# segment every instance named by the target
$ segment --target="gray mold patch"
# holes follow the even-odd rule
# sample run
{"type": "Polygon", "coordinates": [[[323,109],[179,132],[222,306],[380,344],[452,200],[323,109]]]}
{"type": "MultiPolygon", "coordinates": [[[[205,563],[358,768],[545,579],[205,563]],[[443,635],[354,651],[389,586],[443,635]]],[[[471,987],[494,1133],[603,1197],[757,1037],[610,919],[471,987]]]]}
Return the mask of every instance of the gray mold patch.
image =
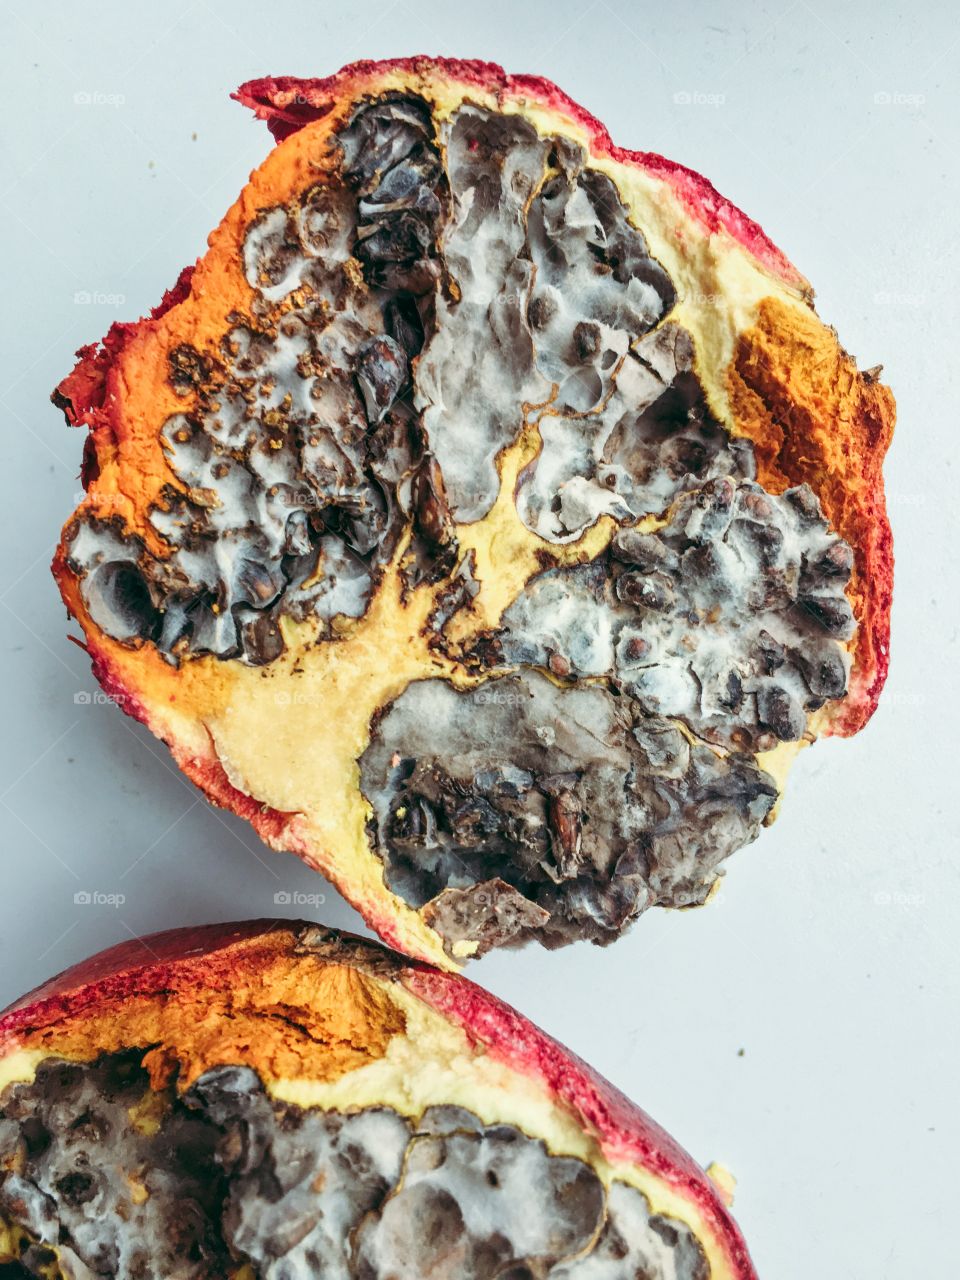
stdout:
{"type": "Polygon", "coordinates": [[[359,617],[409,520],[415,525],[413,581],[437,580],[455,567],[454,523],[475,520],[487,512],[498,494],[497,453],[520,434],[528,407],[552,402],[543,423],[544,451],[521,486],[520,511],[530,527],[555,542],[573,536],[605,509],[627,516],[638,507],[631,444],[622,445],[623,422],[661,392],[680,367],[656,353],[677,346],[652,332],[676,301],[672,284],[632,225],[611,181],[587,167],[583,149],[559,138],[542,138],[521,118],[464,106],[437,136],[428,109],[416,98],[393,95],[359,108],[339,136],[340,180],[310,188],[287,206],[263,209],[251,223],[243,245],[244,274],[256,293],[250,316],[234,315],[215,358],[183,344],[170,353],[170,383],[196,404],[165,422],[160,441],[179,486],[169,485],[149,519],[171,554],[155,558],[120,526],[88,519],[67,549],[86,606],[97,625],[124,644],[154,643],[172,662],[195,652],[268,663],[282,651],[280,616],[316,619],[319,636],[329,636],[333,616],[359,617]],[[439,543],[433,536],[439,509],[449,531],[439,543]]]}
{"type": "Polygon", "coordinates": [[[534,935],[551,946],[581,938],[610,942],[649,905],[690,906],[704,901],[723,859],[756,836],[776,797],[774,781],[748,756],[690,743],[671,722],[644,715],[635,702],[594,684],[562,688],[536,672],[523,672],[460,693],[439,679],[414,683],[385,711],[361,760],[361,787],[373,807],[372,835],[384,861],[387,886],[424,912],[450,948],[461,942],[476,943],[479,951],[534,935]]]}
{"type": "MultiPolygon", "coordinates": [[[[516,438],[525,420],[525,408],[550,402],[552,414],[590,414],[611,395],[630,345],[653,328],[675,303],[674,289],[665,271],[650,255],[642,233],[630,225],[616,189],[608,178],[587,167],[584,149],[560,138],[543,138],[525,120],[468,107],[460,110],[442,134],[454,207],[442,240],[442,255],[457,292],[438,301],[435,331],[424,351],[416,378],[417,399],[431,446],[443,470],[451,507],[457,520],[472,522],[488,512],[498,494],[497,453],[516,438]]],[[[596,434],[589,419],[571,430],[577,442],[544,440],[545,477],[557,470],[568,480],[584,437],[596,434]]],[[[551,537],[549,522],[527,521],[539,532],[551,537]]]]}
{"type": "Polygon", "coordinates": [[[596,1240],[603,1218],[606,1195],[599,1179],[583,1161],[549,1155],[541,1142],[533,1141],[514,1128],[502,1127],[415,1136],[408,1149],[401,1182],[382,1206],[380,1214],[364,1223],[357,1240],[358,1272],[361,1277],[418,1280],[425,1276],[456,1276],[462,1280],[485,1280],[515,1267],[515,1275],[551,1275],[557,1263],[588,1251],[596,1240]]]}
{"type": "Polygon", "coordinates": [[[649,534],[624,524],[605,553],[588,564],[546,571],[531,580],[505,613],[497,634],[483,636],[473,657],[477,673],[501,673],[465,694],[438,680],[412,685],[381,716],[361,764],[361,788],[375,810],[370,836],[384,863],[386,885],[424,913],[454,956],[535,937],[549,946],[583,938],[610,942],[650,905],[691,906],[704,901],[724,859],[757,836],[776,799],[775,781],[756,765],[755,753],[804,736],[808,715],[846,692],[853,618],[844,592],[852,565],[851,549],[829,529],[811,490],[804,485],[773,497],[753,481],[722,476],[678,497],[665,524],[649,534]]]}
{"type": "Polygon", "coordinates": [[[415,1124],[382,1106],[347,1112],[307,1110],[269,1100],[255,1071],[234,1065],[210,1069],[184,1094],[152,1094],[137,1051],[82,1065],[51,1060],[41,1065],[33,1083],[9,1085],[0,1098],[0,1212],[28,1234],[20,1258],[5,1270],[20,1276],[61,1275],[70,1280],[222,1280],[245,1265],[254,1280],[434,1280],[538,1277],[542,1280],[619,1280],[618,1259],[649,1280],[704,1280],[703,1253],[687,1226],[652,1214],[642,1194],[616,1181],[608,1192],[587,1163],[549,1154],[543,1143],[510,1126],[487,1126],[462,1107],[434,1106],[415,1124]]]}
{"type": "Polygon", "coordinates": [[[844,593],[853,560],[848,546],[830,531],[811,490],[802,487],[773,497],[752,482],[721,478],[681,496],[665,525],[651,534],[626,526],[615,535],[610,552],[589,565],[545,572],[530,583],[504,615],[499,651],[506,666],[536,666],[572,679],[605,677],[631,696],[646,715],[682,720],[698,735],[729,747],[758,751],[803,736],[807,714],[846,692],[849,657],[844,643],[854,632],[853,618],[844,593]]]}
{"type": "Polygon", "coordinates": [[[33,1275],[36,1255],[44,1246],[57,1248],[63,1273],[77,1280],[105,1277],[174,1276],[197,1280],[223,1274],[228,1256],[214,1225],[225,1188],[214,1158],[217,1132],[198,1115],[167,1102],[165,1124],[154,1134],[146,1123],[139,1127],[131,1117],[149,1094],[149,1082],[136,1053],[109,1057],[89,1066],[58,1062],[43,1063],[33,1084],[12,1086],[3,1094],[0,1129],[0,1212],[36,1240],[41,1249],[28,1252],[21,1260],[33,1275]]]}
{"type": "Polygon", "coordinates": [[[710,1268],[699,1244],[687,1228],[661,1215],[651,1215],[646,1198],[639,1191],[625,1184],[614,1182],[608,1194],[606,1220],[599,1240],[591,1252],[571,1263],[557,1268],[552,1273],[552,1280],[644,1280],[649,1276],[660,1280],[709,1280],[710,1268]]]}
{"type": "Polygon", "coordinates": [[[409,1124],[392,1110],[373,1108],[346,1115],[274,1105],[263,1092],[257,1074],[247,1068],[223,1067],[207,1072],[191,1089],[187,1100],[224,1134],[217,1154],[229,1181],[221,1220],[223,1235],[232,1256],[252,1261],[256,1276],[266,1280],[303,1280],[319,1275],[335,1280],[349,1280],[355,1273],[351,1261],[351,1237],[365,1215],[378,1209],[389,1189],[397,1182],[411,1133],[409,1124]]]}
{"type": "MultiPolygon", "coordinates": [[[[518,510],[527,526],[549,541],[570,542],[604,514],[625,522],[664,511],[678,495],[720,475],[752,479],[756,468],[750,443],[733,439],[711,414],[693,367],[693,348],[687,332],[667,321],[631,344],[613,364],[612,388],[595,411],[588,414],[558,413],[554,404],[538,419],[542,448],[521,479],[517,497],[518,510]]],[[[599,341],[595,347],[601,366],[610,358],[599,341]]]]}
{"type": "Polygon", "coordinates": [[[267,663],[283,651],[279,617],[315,620],[322,637],[335,616],[360,617],[409,517],[410,479],[424,462],[424,443],[411,402],[411,362],[422,347],[440,271],[434,246],[448,195],[428,112],[413,99],[397,99],[359,109],[341,136],[341,182],[311,188],[289,206],[263,210],[249,228],[243,249],[246,278],[257,292],[251,316],[235,316],[215,361],[183,346],[172,352],[170,378],[177,392],[195,394],[196,406],[167,420],[160,435],[167,462],[182,487],[170,486],[149,518],[172,554],[156,558],[111,522],[79,521],[67,558],[80,577],[83,600],[97,625],[122,643],[153,642],[172,662],[195,652],[267,663]]]}
{"type": "Polygon", "coordinates": [[[523,403],[545,399],[550,386],[535,367],[533,342],[524,318],[534,267],[523,253],[525,242],[525,207],[541,178],[548,145],[525,120],[464,107],[445,132],[446,160],[453,200],[452,214],[443,236],[441,253],[457,289],[455,296],[438,298],[435,330],[426,346],[417,371],[417,403],[422,407],[424,426],[443,472],[452,509],[459,520],[477,520],[493,505],[500,485],[494,461],[499,450],[516,438],[523,424],[523,403]]]}

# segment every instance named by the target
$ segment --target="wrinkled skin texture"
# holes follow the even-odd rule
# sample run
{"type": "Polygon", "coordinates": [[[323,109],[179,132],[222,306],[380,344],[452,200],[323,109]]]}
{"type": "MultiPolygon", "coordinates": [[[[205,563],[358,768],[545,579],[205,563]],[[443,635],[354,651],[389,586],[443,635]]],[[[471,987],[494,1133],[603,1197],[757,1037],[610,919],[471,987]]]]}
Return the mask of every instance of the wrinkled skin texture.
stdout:
{"type": "Polygon", "coordinates": [[[48,1060],[30,1085],[12,1085],[0,1099],[0,1194],[0,1211],[23,1232],[22,1275],[42,1275],[53,1259],[70,1280],[134,1280],[152,1274],[170,1280],[218,1280],[247,1263],[255,1280],[305,1280],[321,1274],[333,1280],[440,1280],[454,1272],[466,1278],[537,1275],[544,1280],[618,1280],[624,1259],[650,1280],[705,1280],[707,1263],[686,1225],[652,1214],[642,1194],[618,1181],[609,1190],[583,1161],[548,1155],[543,1145],[511,1126],[485,1126],[463,1107],[432,1107],[414,1125],[388,1108],[369,1108],[347,1113],[310,1111],[270,1102],[255,1071],[230,1065],[206,1071],[184,1095],[153,1092],[136,1050],[84,1065],[48,1060]]]}
{"type": "MultiPolygon", "coordinates": [[[[250,205],[238,251],[250,303],[231,309],[215,345],[174,345],[165,379],[184,407],[164,418],[158,434],[168,474],[137,531],[92,506],[67,528],[62,561],[91,624],[126,652],[155,654],[189,686],[197,659],[272,671],[326,647],[341,652],[293,690],[319,705],[361,654],[356,697],[381,682],[336,785],[349,789],[383,887],[373,896],[345,855],[342,886],[384,935],[411,948],[407,907],[416,913],[417,941],[445,963],[532,938],[554,947],[580,938],[609,943],[650,905],[685,907],[705,902],[727,856],[755,838],[773,813],[781,771],[760,756],[809,741],[845,709],[861,641],[859,548],[842,538],[830,513],[849,509],[840,487],[803,483],[769,484],[769,446],[737,431],[721,410],[679,285],[614,179],[583,142],[511,111],[464,101],[446,113],[431,109],[429,92],[390,90],[342,101],[321,148],[333,167],[279,203],[250,205]],[[394,688],[385,674],[407,645],[420,653],[394,688]],[[590,724],[617,725],[603,761],[596,759],[590,724]],[[591,709],[550,759],[573,705],[591,709]],[[407,610],[410,630],[380,627],[382,612],[407,610]],[[417,722],[427,698],[435,716],[427,742],[417,722]]],[[[337,879],[341,858],[322,797],[288,789],[276,806],[232,752],[200,762],[195,745],[177,759],[216,801],[248,811],[270,843],[290,846],[337,879]],[[300,815],[319,816],[324,837],[294,831],[300,815]]],[[[329,751],[313,721],[279,736],[296,757],[329,751]]],[[[716,216],[770,268],[775,260],[746,223],[732,224],[729,209],[716,216]]],[[[262,703],[287,697],[262,683],[262,703]]]]}

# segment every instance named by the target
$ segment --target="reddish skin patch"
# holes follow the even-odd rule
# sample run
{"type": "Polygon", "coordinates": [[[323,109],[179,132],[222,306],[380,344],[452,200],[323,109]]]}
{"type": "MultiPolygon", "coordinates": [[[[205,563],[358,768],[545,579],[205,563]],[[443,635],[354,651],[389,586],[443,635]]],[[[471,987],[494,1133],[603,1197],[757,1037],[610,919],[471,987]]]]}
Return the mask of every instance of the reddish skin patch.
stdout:
{"type": "Polygon", "coordinates": [[[865,726],[876,710],[888,675],[890,660],[891,615],[893,594],[894,560],[892,531],[886,516],[882,477],[877,478],[877,500],[878,512],[868,528],[860,553],[869,577],[871,601],[869,613],[873,660],[872,679],[867,679],[864,670],[854,666],[847,697],[823,729],[826,736],[852,736],[865,726]]]}
{"type": "Polygon", "coordinates": [[[58,384],[51,397],[53,403],[62,410],[69,426],[88,426],[90,434],[85,441],[81,477],[85,490],[96,479],[99,472],[96,449],[101,442],[115,441],[114,416],[109,400],[110,376],[116,359],[128,342],[145,324],[158,319],[189,296],[194,266],[183,268],[174,286],[165,292],[160,302],[143,321],[114,323],[101,343],[88,344],[76,351],[77,363],[71,373],[58,384]]]}
{"type": "Polygon", "coordinates": [[[532,99],[571,118],[589,134],[592,150],[619,162],[631,164],[667,182],[691,214],[712,233],[723,230],[749,251],[765,268],[790,286],[809,293],[809,284],[760,226],[725,198],[702,175],[656,153],[630,150],[615,145],[604,124],[550,81],[540,76],[507,74],[499,64],[477,60],[433,58],[420,56],[380,61],[360,60],[325,78],[267,77],[247,81],[232,96],[265,121],[278,142],[328,112],[348,81],[381,77],[392,71],[413,75],[441,73],[447,79],[495,93],[499,98],[532,99]]]}
{"type": "Polygon", "coordinates": [[[226,808],[251,823],[264,841],[269,844],[283,843],[283,847],[296,852],[296,842],[287,835],[289,825],[298,815],[277,810],[262,804],[238,789],[231,783],[219,759],[214,755],[207,757],[189,756],[174,748],[174,755],[179,767],[205,794],[210,801],[219,807],[226,808]]]}
{"type": "Polygon", "coordinates": [[[19,1047],[23,1034],[43,1029],[88,1010],[94,1012],[101,1001],[135,993],[159,992],[181,984],[196,970],[202,971],[205,986],[228,985],[233,962],[227,949],[235,943],[266,934],[271,922],[259,920],[239,923],[182,928],[158,933],[143,939],[131,939],[94,955],[50,979],[9,1006],[0,1017],[0,1054],[5,1056],[19,1047]]]}
{"type": "Polygon", "coordinates": [[[121,681],[110,664],[107,655],[91,641],[85,647],[90,657],[93,674],[107,695],[112,700],[127,714],[142,724],[150,726],[150,718],[148,709],[121,681]]]}
{"type": "MultiPolygon", "coordinates": [[[[538,1080],[597,1137],[607,1157],[626,1160],[646,1168],[692,1201],[723,1245],[735,1280],[757,1280],[744,1240],[710,1180],[686,1152],[648,1116],[589,1067],[508,1006],[463,977],[441,972],[345,933],[343,963],[356,962],[357,948],[373,953],[378,980],[400,982],[408,991],[465,1031],[473,1044],[519,1072],[538,1080]]],[[[69,969],[15,1002],[0,1017],[0,1057],[18,1050],[25,1037],[87,1012],[94,1014],[104,1002],[195,986],[212,989],[228,986],[240,967],[253,972],[259,963],[295,949],[297,928],[315,928],[306,922],[256,921],[182,928],[119,944],[69,969]]]]}

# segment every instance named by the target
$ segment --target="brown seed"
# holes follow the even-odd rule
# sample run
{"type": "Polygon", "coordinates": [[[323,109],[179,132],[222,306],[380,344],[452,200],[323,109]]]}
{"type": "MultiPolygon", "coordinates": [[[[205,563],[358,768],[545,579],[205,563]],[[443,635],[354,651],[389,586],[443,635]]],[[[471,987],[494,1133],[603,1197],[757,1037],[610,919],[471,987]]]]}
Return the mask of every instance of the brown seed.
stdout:
{"type": "Polygon", "coordinates": [[[742,506],[751,516],[760,521],[769,520],[773,513],[773,509],[768,499],[765,495],[752,492],[748,490],[742,493],[742,506]]]}
{"type": "Polygon", "coordinates": [[[813,576],[833,577],[846,579],[852,570],[854,561],[852,550],[848,544],[839,540],[833,543],[806,567],[813,576]]]}
{"type": "Polygon", "coordinates": [[[678,564],[677,554],[664,545],[662,541],[654,535],[642,533],[634,527],[627,527],[619,530],[613,539],[611,550],[614,557],[619,561],[645,569],[661,569],[669,572],[675,570],[678,564]]]}
{"type": "Polygon", "coordinates": [[[573,333],[574,348],[578,359],[584,364],[593,361],[599,353],[601,344],[601,333],[598,325],[592,322],[582,321],[575,326],[573,333]]]}
{"type": "Polygon", "coordinates": [[[804,484],[784,492],[783,497],[791,504],[801,517],[804,523],[810,523],[815,520],[822,518],[820,503],[816,495],[808,485],[804,484]]]}
{"type": "Polygon", "coordinates": [[[554,852],[558,868],[564,878],[573,878],[576,874],[581,841],[581,812],[579,803],[574,793],[568,790],[561,790],[548,801],[548,816],[551,829],[554,836],[554,852]]]}
{"type": "Polygon", "coordinates": [[[568,659],[559,653],[551,653],[548,660],[548,667],[553,674],[559,677],[565,677],[569,675],[571,670],[571,665],[568,659]]]}
{"type": "Polygon", "coordinates": [[[853,626],[852,612],[846,599],[842,597],[822,596],[811,596],[801,599],[800,604],[802,608],[824,631],[833,636],[845,638],[853,626]]]}
{"type": "Polygon", "coordinates": [[[758,713],[761,723],[771,730],[780,741],[795,741],[802,737],[806,727],[806,719],[799,705],[787,691],[777,686],[771,686],[758,692],[758,713]]]}
{"type": "Polygon", "coordinates": [[[454,524],[446,500],[441,472],[436,460],[432,456],[427,458],[414,477],[412,487],[412,497],[419,530],[424,539],[432,548],[441,549],[453,545],[455,541],[454,524]]]}
{"type": "Polygon", "coordinates": [[[630,663],[638,663],[648,656],[651,646],[645,638],[637,634],[633,634],[627,640],[623,649],[625,659],[630,663]]]}
{"type": "Polygon", "coordinates": [[[531,326],[536,329],[541,329],[546,327],[556,313],[556,305],[547,295],[539,294],[532,299],[528,308],[528,320],[531,326]]]}
{"type": "Polygon", "coordinates": [[[674,592],[672,580],[664,574],[657,572],[646,574],[636,571],[626,571],[617,578],[616,587],[617,596],[623,602],[638,607],[660,612],[670,608],[674,602],[674,592]]]}

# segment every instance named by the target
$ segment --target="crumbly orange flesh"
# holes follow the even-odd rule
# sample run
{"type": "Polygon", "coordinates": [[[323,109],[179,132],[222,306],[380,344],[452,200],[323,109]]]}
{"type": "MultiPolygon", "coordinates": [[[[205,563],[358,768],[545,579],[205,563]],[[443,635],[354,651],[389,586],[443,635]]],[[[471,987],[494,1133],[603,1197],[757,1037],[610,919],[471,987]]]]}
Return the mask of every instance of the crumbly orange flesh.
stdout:
{"type": "Polygon", "coordinates": [[[855,551],[854,573],[848,594],[860,628],[851,646],[855,655],[851,689],[852,713],[843,703],[831,716],[840,732],[860,728],[864,690],[873,673],[886,669],[885,626],[873,625],[889,613],[892,583],[890,549],[884,542],[886,527],[881,466],[894,429],[895,405],[890,389],[859,372],[853,359],[840,348],[835,335],[810,313],[786,306],[780,299],[767,298],[760,303],[756,323],[739,337],[727,381],[731,410],[736,428],[754,442],[760,484],[775,494],[803,480],[813,487],[830,522],[855,551]]]}
{"type": "MultiPolygon", "coordinates": [[[[463,688],[473,680],[456,661],[430,648],[427,623],[439,588],[424,586],[404,596],[401,589],[402,544],[362,619],[344,624],[336,640],[319,641],[309,624],[282,623],[287,651],[265,668],[210,657],[186,659],[175,668],[150,646],[129,649],[100,633],[85,612],[77,582],[60,558],[56,569],[64,596],[109,680],[142,706],[151,728],[169,744],[180,766],[222,804],[246,797],[277,820],[254,822],[271,845],[293,850],[332,879],[389,942],[449,969],[453,964],[436,932],[384,885],[382,863],[370,848],[365,828],[370,811],[359,789],[359,759],[368,743],[372,716],[414,681],[440,676],[463,688]],[[225,779],[218,791],[208,784],[212,767],[225,779]]],[[[869,388],[826,328],[813,317],[802,293],[773,278],[730,238],[700,231],[664,182],[634,167],[599,156],[592,161],[615,181],[633,218],[676,284],[680,301],[670,317],[692,333],[698,373],[715,415],[733,432],[756,440],[765,485],[772,476],[778,489],[807,478],[822,496],[826,514],[857,549],[857,519],[866,519],[848,491],[858,462],[830,447],[834,414],[860,417],[870,396],[884,432],[892,420],[892,400],[882,388],[869,388]],[[802,441],[810,441],[810,456],[788,457],[777,437],[779,418],[773,392],[810,407],[802,441]],[[824,368],[847,372],[828,392],[819,371],[824,368]],[[824,468],[836,474],[833,487],[822,484],[824,468]],[[746,376],[759,364],[763,381],[746,376]]],[[[233,312],[248,313],[253,296],[242,270],[242,239],[261,208],[286,203],[317,182],[336,179],[336,150],[330,142],[365,89],[362,84],[324,118],[299,130],[269,155],[217,230],[192,279],[189,295],[158,319],[140,325],[108,373],[107,425],[93,426],[99,473],[81,510],[100,516],[118,516],[161,557],[166,549],[147,518],[165,486],[178,485],[158,441],[160,427],[171,414],[191,411],[191,399],[175,393],[168,379],[169,353],[182,343],[215,354],[233,312]]],[[[614,528],[605,517],[572,544],[548,543],[522,525],[514,504],[515,479],[540,446],[532,425],[499,457],[500,499],[482,521],[456,529],[462,555],[473,552],[481,592],[456,623],[458,641],[494,626],[530,577],[543,568],[586,561],[604,550],[614,528]]],[[[376,81],[376,93],[396,88],[425,93],[440,121],[462,104],[463,88],[440,79],[425,85],[397,71],[376,81]]],[[[590,143],[578,123],[536,104],[501,101],[471,90],[470,99],[503,110],[519,109],[536,126],[590,143]]],[[[797,748],[787,743],[762,765],[781,775],[797,748]]],[[[812,717],[808,738],[822,725],[812,717]]]]}
{"type": "Polygon", "coordinates": [[[178,1089],[185,1090],[210,1067],[226,1062],[244,1062],[266,1079],[307,1078],[328,1083],[383,1056],[393,1036],[404,1031],[406,1017],[382,987],[353,967],[326,962],[309,955],[290,957],[278,951],[258,950],[260,968],[238,967],[227,982],[208,987],[198,971],[197,982],[178,982],[174,989],[160,993],[132,990],[99,1000],[95,1008],[71,1016],[52,1026],[22,1035],[22,1047],[29,1055],[54,1053],[78,1061],[136,1046],[148,1047],[144,1060],[154,1089],[163,1089],[175,1075],[178,1089]]]}

